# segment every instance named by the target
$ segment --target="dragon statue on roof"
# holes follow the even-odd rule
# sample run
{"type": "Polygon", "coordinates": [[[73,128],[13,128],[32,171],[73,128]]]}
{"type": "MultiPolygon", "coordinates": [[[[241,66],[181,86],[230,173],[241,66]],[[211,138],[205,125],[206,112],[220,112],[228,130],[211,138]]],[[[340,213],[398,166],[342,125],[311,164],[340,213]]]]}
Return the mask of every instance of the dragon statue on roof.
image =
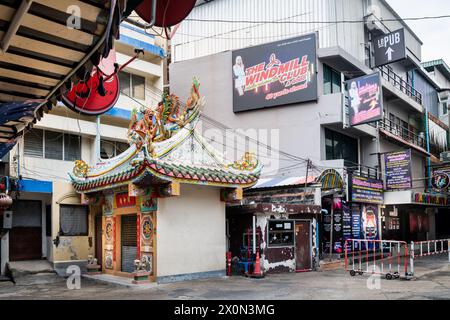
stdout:
{"type": "Polygon", "coordinates": [[[191,88],[189,97],[184,107],[181,103],[178,96],[164,92],[161,99],[156,108],[152,108],[148,107],[141,110],[133,109],[128,130],[128,139],[131,144],[135,144],[139,150],[145,143],[150,153],[152,150],[152,143],[166,140],[170,138],[188,123],[192,121],[199,114],[200,108],[204,103],[200,97],[199,90],[200,84],[196,78],[194,78],[191,88]]]}

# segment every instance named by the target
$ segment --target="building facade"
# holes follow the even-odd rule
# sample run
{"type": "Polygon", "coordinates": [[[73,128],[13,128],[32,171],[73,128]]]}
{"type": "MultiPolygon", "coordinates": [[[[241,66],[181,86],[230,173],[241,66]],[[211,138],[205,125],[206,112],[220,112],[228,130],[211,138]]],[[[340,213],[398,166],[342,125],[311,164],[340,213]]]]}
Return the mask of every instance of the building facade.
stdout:
{"type": "Polygon", "coordinates": [[[92,116],[81,115],[71,110],[60,102],[30,130],[26,132],[16,145],[3,160],[6,175],[17,181],[17,187],[13,194],[14,201],[12,209],[13,218],[12,228],[2,240],[2,274],[8,261],[47,259],[59,273],[64,274],[67,266],[73,264],[80,264],[84,269],[89,255],[96,255],[96,249],[101,241],[96,235],[96,231],[101,230],[101,221],[89,212],[89,207],[83,204],[80,197],[72,187],[68,173],[72,171],[74,161],[82,159],[92,164],[100,160],[116,157],[129,147],[126,137],[131,111],[146,106],[156,106],[162,94],[164,77],[164,60],[168,46],[165,40],[148,33],[132,24],[124,22],[120,27],[121,39],[115,42],[115,50],[118,64],[122,66],[135,55],[135,48],[143,49],[143,55],[129,64],[120,73],[121,93],[115,106],[106,113],[98,117],[92,116]]]}
{"type": "MultiPolygon", "coordinates": [[[[344,183],[341,189],[323,193],[321,225],[325,226],[326,215],[336,210],[342,215],[359,216],[361,227],[357,234],[366,234],[365,228],[370,215],[372,237],[389,239],[416,240],[434,239],[436,235],[435,218],[438,209],[448,206],[448,197],[443,190],[435,191],[432,187],[433,166],[442,165],[440,154],[448,149],[448,125],[440,117],[440,98],[443,84],[421,64],[421,48],[423,44],[414,32],[384,0],[311,1],[249,1],[217,0],[199,4],[177,30],[171,44],[170,87],[172,92],[179,92],[195,74],[204,84],[203,89],[206,97],[214,97],[214,104],[205,111],[207,130],[214,118],[217,129],[230,128],[243,130],[249,136],[253,132],[270,132],[264,137],[265,145],[257,144],[254,149],[265,166],[261,177],[283,178],[314,175],[318,177],[329,168],[338,171],[344,183]],[[287,103],[277,104],[244,102],[244,111],[236,109],[237,77],[233,65],[246,64],[244,47],[254,55],[261,55],[261,62],[272,65],[281,54],[271,55],[272,47],[287,45],[311,34],[316,36],[315,57],[311,55],[307,79],[316,78],[316,96],[306,99],[302,96],[287,103]],[[348,91],[345,87],[346,81],[375,73],[379,74],[381,87],[382,117],[376,121],[355,126],[349,125],[348,91]],[[404,31],[405,56],[399,61],[375,67],[375,38],[400,29],[404,31]],[[410,169],[407,186],[387,187],[386,175],[392,163],[386,158],[395,152],[408,152],[410,169]],[[370,185],[371,199],[361,197],[362,185],[370,185]],[[276,148],[266,148],[272,143],[277,143],[276,148]],[[351,20],[361,23],[344,23],[351,20]],[[257,47],[268,42],[266,47],[257,47]],[[313,163],[307,166],[307,159],[313,163]]],[[[342,253],[342,241],[325,237],[320,238],[322,253],[328,252],[331,240],[333,253],[342,253]]],[[[271,89],[265,84],[260,87],[268,93],[271,89]]],[[[321,234],[331,233],[329,225],[321,234]]],[[[255,70],[244,69],[244,75],[255,70]]],[[[260,92],[251,88],[256,96],[260,92]]],[[[244,148],[235,144],[235,148],[244,148]]]]}

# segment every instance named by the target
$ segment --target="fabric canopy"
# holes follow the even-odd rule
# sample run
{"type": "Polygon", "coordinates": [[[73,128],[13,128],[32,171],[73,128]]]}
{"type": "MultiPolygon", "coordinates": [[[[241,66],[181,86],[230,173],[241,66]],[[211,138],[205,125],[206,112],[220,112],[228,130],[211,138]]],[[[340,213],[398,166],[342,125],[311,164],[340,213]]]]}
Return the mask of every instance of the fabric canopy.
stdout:
{"type": "Polygon", "coordinates": [[[30,124],[34,122],[37,116],[36,109],[44,102],[41,100],[30,100],[22,102],[14,102],[0,103],[0,158],[7,154],[14,146],[17,141],[17,139],[30,124]]]}

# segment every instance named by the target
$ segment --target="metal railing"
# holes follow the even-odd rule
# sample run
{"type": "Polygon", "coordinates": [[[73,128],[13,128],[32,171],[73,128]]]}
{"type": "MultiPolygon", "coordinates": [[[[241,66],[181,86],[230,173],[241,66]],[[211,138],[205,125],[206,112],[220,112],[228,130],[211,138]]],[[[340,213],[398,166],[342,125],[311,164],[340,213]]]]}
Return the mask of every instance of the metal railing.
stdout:
{"type": "Polygon", "coordinates": [[[408,82],[403,79],[393,71],[387,67],[385,66],[381,66],[383,67],[379,67],[379,69],[383,78],[385,79],[395,87],[407,95],[412,99],[421,105],[422,105],[422,94],[411,86],[408,82]]]}
{"type": "Polygon", "coordinates": [[[426,145],[425,138],[417,134],[409,128],[405,127],[386,118],[379,122],[379,128],[385,130],[406,142],[411,143],[417,146],[425,149],[426,145]]]}

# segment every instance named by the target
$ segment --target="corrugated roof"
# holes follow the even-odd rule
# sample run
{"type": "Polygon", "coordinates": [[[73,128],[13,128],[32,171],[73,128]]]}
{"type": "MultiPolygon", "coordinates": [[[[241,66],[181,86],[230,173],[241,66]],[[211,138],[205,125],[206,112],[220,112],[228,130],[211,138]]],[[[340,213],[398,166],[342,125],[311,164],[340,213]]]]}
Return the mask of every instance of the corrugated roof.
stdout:
{"type": "MultiPolygon", "coordinates": [[[[259,179],[257,184],[250,189],[274,188],[273,187],[296,186],[304,185],[306,180],[305,177],[275,177],[271,178],[263,178],[259,179]]],[[[308,178],[307,183],[311,183],[315,182],[316,177],[312,176],[308,176],[308,178]]]]}
{"type": "Polygon", "coordinates": [[[431,71],[429,69],[436,67],[438,68],[440,72],[444,74],[449,80],[450,78],[450,68],[446,63],[444,60],[440,59],[431,61],[425,62],[423,62],[422,65],[427,71],[431,71]]]}

